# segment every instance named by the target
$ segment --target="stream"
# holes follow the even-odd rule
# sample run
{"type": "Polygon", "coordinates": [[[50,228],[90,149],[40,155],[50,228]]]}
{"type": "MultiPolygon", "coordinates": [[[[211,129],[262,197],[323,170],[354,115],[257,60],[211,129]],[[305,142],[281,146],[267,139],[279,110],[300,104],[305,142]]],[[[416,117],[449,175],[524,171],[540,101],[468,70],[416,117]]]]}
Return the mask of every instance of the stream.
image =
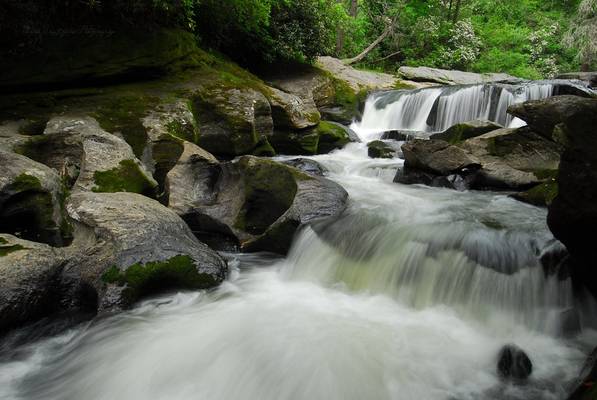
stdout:
{"type": "Polygon", "coordinates": [[[285,399],[394,399],[398,400],[537,399],[565,399],[596,340],[594,305],[576,303],[570,281],[545,275],[538,257],[551,246],[558,246],[546,225],[546,210],[519,202],[502,193],[453,190],[392,183],[402,159],[370,159],[365,144],[389,128],[432,132],[475,117],[485,117],[515,127],[521,123],[505,116],[504,104],[551,95],[550,87],[536,87],[498,96],[481,94],[477,85],[464,94],[452,88],[449,94],[433,88],[415,92],[392,92],[369,96],[362,121],[352,126],[363,141],[328,154],[311,157],[325,167],[327,177],[341,184],[349,193],[349,207],[337,221],[317,223],[299,230],[287,258],[264,254],[230,254],[231,277],[216,290],[172,293],[149,299],[121,314],[80,324],[62,333],[17,346],[0,348],[0,399],[70,400],[285,399]],[[529,354],[534,370],[527,383],[503,381],[495,370],[500,347],[513,342],[529,354]],[[565,316],[575,312],[584,329],[564,336],[565,316]],[[458,108],[475,94],[485,98],[458,108]]]}

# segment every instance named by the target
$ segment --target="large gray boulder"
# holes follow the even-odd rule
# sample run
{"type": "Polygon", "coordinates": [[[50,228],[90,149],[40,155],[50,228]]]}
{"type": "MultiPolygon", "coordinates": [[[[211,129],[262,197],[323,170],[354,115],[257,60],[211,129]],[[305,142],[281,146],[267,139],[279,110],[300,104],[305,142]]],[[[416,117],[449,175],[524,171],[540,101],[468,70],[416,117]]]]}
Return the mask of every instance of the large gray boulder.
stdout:
{"type": "Polygon", "coordinates": [[[273,122],[277,129],[294,129],[298,130],[316,126],[320,120],[320,114],[313,99],[307,96],[300,97],[291,93],[287,93],[275,88],[268,88],[269,92],[269,100],[271,107],[273,122]]]}
{"type": "Polygon", "coordinates": [[[449,128],[443,132],[431,135],[430,138],[442,140],[455,144],[471,138],[476,137],[495,130],[502,128],[502,126],[493,122],[485,120],[475,120],[457,124],[449,128]]]}
{"type": "Polygon", "coordinates": [[[399,68],[399,73],[406,79],[418,82],[433,82],[447,85],[474,84],[501,81],[509,81],[519,79],[510,75],[501,73],[487,73],[483,74],[453,70],[448,70],[425,67],[412,67],[404,66],[399,68]]]}
{"type": "Polygon", "coordinates": [[[59,246],[68,241],[69,233],[69,226],[63,215],[62,203],[65,196],[65,188],[58,173],[51,168],[20,155],[0,149],[0,165],[2,169],[0,176],[0,231],[14,234],[28,240],[37,241],[59,246]]]}
{"type": "Polygon", "coordinates": [[[23,240],[11,235],[0,234],[0,334],[27,322],[40,318],[60,309],[60,276],[64,262],[64,258],[61,251],[44,244],[23,240]]]}
{"type": "Polygon", "coordinates": [[[402,145],[402,149],[404,156],[406,166],[415,169],[423,170],[440,175],[448,175],[466,168],[476,167],[479,163],[475,158],[471,158],[465,151],[444,141],[438,140],[432,140],[416,139],[402,145]]]}
{"type": "MultiPolygon", "coordinates": [[[[216,286],[225,278],[227,271],[226,263],[220,256],[204,244],[198,241],[189,228],[177,214],[156,201],[135,193],[103,193],[82,192],[71,195],[67,204],[68,213],[74,222],[75,238],[69,249],[71,255],[64,269],[63,280],[66,286],[96,292],[99,312],[124,308],[146,295],[167,289],[201,289],[216,286]]],[[[70,299],[77,299],[74,294],[70,299]]]]}
{"type": "Polygon", "coordinates": [[[73,191],[86,191],[109,192],[125,191],[140,193],[151,196],[155,195],[157,183],[136,157],[130,145],[122,139],[103,130],[95,119],[85,116],[67,115],[53,118],[48,122],[43,135],[35,136],[17,148],[19,152],[58,171],[65,179],[69,183],[73,185],[73,191]]]}
{"type": "Polygon", "coordinates": [[[335,183],[319,176],[308,175],[292,167],[270,160],[246,156],[232,162],[217,164],[208,157],[196,153],[194,162],[175,167],[167,176],[171,188],[180,187],[183,182],[188,192],[170,191],[169,206],[185,219],[191,228],[202,240],[217,239],[213,245],[239,247],[245,251],[268,251],[284,254],[288,251],[295,231],[302,225],[324,218],[337,216],[345,209],[347,198],[347,192],[335,183]]]}

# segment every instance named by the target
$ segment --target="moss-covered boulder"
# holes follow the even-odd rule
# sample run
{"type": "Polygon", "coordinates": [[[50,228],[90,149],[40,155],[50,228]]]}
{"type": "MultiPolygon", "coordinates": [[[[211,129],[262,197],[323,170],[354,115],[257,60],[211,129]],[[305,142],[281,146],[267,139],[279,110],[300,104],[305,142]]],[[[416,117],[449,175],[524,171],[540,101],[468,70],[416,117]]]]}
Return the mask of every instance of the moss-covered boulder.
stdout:
{"type": "Polygon", "coordinates": [[[251,153],[257,146],[261,137],[271,136],[273,129],[273,124],[270,105],[266,97],[259,91],[249,87],[229,87],[216,85],[213,87],[198,89],[193,98],[193,110],[199,129],[199,137],[198,144],[209,152],[219,156],[233,156],[251,153]]]}
{"type": "Polygon", "coordinates": [[[46,166],[18,154],[0,150],[0,167],[3,171],[0,177],[0,232],[10,233],[31,241],[42,242],[57,246],[66,245],[70,239],[70,227],[64,216],[63,204],[68,191],[57,172],[46,166]]]}
{"type": "MultiPolygon", "coordinates": [[[[202,238],[207,237],[218,238],[217,242],[212,240],[213,245],[226,248],[239,248],[245,251],[258,251],[262,250],[285,254],[289,249],[294,233],[299,226],[321,218],[336,216],[344,210],[348,194],[338,185],[324,178],[305,174],[297,169],[274,161],[250,156],[245,156],[235,161],[216,164],[211,160],[203,158],[192,165],[181,166],[181,168],[192,169],[194,173],[186,174],[194,191],[174,196],[170,194],[170,205],[189,225],[195,234],[202,238]]],[[[173,187],[179,186],[178,182],[186,182],[177,172],[177,167],[171,171],[168,178],[173,187]]]]}
{"type": "Polygon", "coordinates": [[[73,185],[73,191],[118,192],[122,191],[140,193],[154,197],[157,184],[153,178],[135,156],[130,146],[122,139],[103,130],[95,119],[87,116],[70,116],[53,117],[48,123],[43,135],[33,137],[27,142],[18,147],[19,152],[60,172],[67,182],[73,185]]]}
{"type": "Polygon", "coordinates": [[[548,207],[554,200],[558,193],[558,185],[556,179],[552,178],[550,181],[537,185],[528,190],[513,194],[512,197],[520,201],[540,207],[548,207]]]}
{"type": "Polygon", "coordinates": [[[273,147],[277,153],[293,155],[306,155],[325,154],[336,149],[342,148],[348,143],[357,139],[351,135],[350,129],[338,123],[327,121],[321,121],[318,125],[312,128],[298,131],[282,131],[276,130],[270,140],[273,147]]]}
{"type": "Polygon", "coordinates": [[[44,317],[56,311],[61,310],[60,297],[62,290],[60,283],[60,275],[64,261],[63,252],[48,245],[20,239],[12,235],[0,234],[0,334],[25,323],[44,317]]]}
{"type": "Polygon", "coordinates": [[[370,141],[367,145],[368,151],[368,156],[372,158],[392,158],[397,154],[397,149],[393,147],[389,144],[380,140],[370,141]]]}
{"type": "Polygon", "coordinates": [[[225,278],[227,271],[226,263],[219,255],[197,240],[183,220],[172,211],[156,201],[134,193],[104,193],[80,192],[71,196],[66,207],[75,224],[75,240],[69,249],[71,254],[65,266],[62,278],[70,286],[93,291],[97,295],[99,311],[124,308],[148,294],[170,289],[201,289],[216,286],[225,278]]]}
{"type": "Polygon", "coordinates": [[[492,131],[502,128],[502,126],[493,122],[484,120],[475,120],[457,124],[440,133],[434,134],[429,137],[432,139],[437,139],[446,141],[452,144],[456,144],[468,139],[479,136],[492,131]]]}
{"type": "Polygon", "coordinates": [[[320,114],[313,100],[309,98],[302,98],[294,94],[284,92],[275,88],[269,88],[268,98],[271,105],[272,115],[274,126],[279,129],[305,129],[317,125],[320,120],[320,114]]]}

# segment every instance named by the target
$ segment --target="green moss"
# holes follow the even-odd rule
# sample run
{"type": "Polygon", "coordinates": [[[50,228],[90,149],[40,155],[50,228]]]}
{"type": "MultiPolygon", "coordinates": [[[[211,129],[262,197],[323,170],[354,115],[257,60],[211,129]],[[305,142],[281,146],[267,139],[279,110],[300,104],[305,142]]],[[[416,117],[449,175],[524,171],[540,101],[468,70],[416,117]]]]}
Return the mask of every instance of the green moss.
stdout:
{"type": "Polygon", "coordinates": [[[375,140],[367,144],[368,150],[368,156],[374,158],[393,158],[395,154],[395,150],[387,144],[380,140],[375,140]]]}
{"type": "Polygon", "coordinates": [[[560,171],[557,169],[544,169],[542,170],[537,170],[533,171],[533,173],[538,179],[547,180],[556,180],[560,171]]]}
{"type": "Polygon", "coordinates": [[[10,185],[10,189],[17,192],[30,191],[37,191],[42,190],[42,186],[40,181],[37,177],[27,174],[23,173],[16,177],[10,185]]]}
{"type": "Polygon", "coordinates": [[[198,143],[199,133],[195,126],[191,125],[183,125],[179,120],[174,120],[169,122],[166,126],[168,133],[173,136],[193,143],[198,143]]]}
{"type": "Polygon", "coordinates": [[[153,108],[158,104],[159,100],[155,97],[144,94],[122,94],[103,99],[100,101],[92,115],[97,119],[102,129],[114,134],[119,132],[125,140],[132,148],[135,155],[140,158],[142,155],[148,140],[145,128],[142,123],[142,118],[153,108]]]}
{"type": "Polygon", "coordinates": [[[558,185],[555,180],[551,180],[551,181],[544,183],[538,185],[524,192],[516,194],[514,197],[519,200],[538,206],[549,206],[553,201],[558,194],[558,185]]]}
{"type": "Polygon", "coordinates": [[[8,242],[7,240],[2,237],[0,237],[0,245],[5,244],[9,243],[8,242]]]}
{"type": "Polygon", "coordinates": [[[341,148],[351,141],[346,131],[343,127],[337,125],[326,121],[322,121],[313,129],[319,137],[319,143],[317,149],[317,153],[322,154],[328,153],[335,149],[341,148]]]}
{"type": "Polygon", "coordinates": [[[262,136],[257,144],[256,148],[253,150],[252,154],[256,156],[267,157],[272,157],[276,155],[276,153],[274,149],[269,142],[267,138],[268,137],[262,136]]]}
{"type": "Polygon", "coordinates": [[[144,194],[151,197],[155,196],[155,187],[153,183],[147,179],[135,161],[131,160],[123,160],[118,167],[112,169],[107,171],[97,171],[93,174],[96,186],[92,189],[95,192],[128,192],[144,194]]]}
{"type": "Polygon", "coordinates": [[[110,284],[116,284],[122,286],[127,285],[122,294],[128,302],[132,302],[148,294],[171,287],[193,289],[199,289],[212,287],[218,283],[212,275],[198,272],[197,267],[191,257],[187,255],[178,255],[163,261],[149,262],[145,264],[137,263],[129,266],[122,270],[115,266],[111,267],[105,271],[101,278],[103,282],[110,284]]]}
{"type": "Polygon", "coordinates": [[[0,246],[0,257],[2,257],[8,255],[8,254],[16,251],[25,249],[26,248],[21,245],[20,245],[16,244],[18,245],[4,246],[0,246]]]}

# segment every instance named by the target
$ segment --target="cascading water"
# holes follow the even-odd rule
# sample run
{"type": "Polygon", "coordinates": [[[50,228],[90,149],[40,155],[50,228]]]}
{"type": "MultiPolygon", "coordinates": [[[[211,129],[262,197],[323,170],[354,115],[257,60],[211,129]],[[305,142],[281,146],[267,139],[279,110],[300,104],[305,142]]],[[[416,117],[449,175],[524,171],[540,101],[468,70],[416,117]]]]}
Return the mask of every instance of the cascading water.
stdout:
{"type": "Polygon", "coordinates": [[[522,126],[524,122],[507,114],[508,106],[517,103],[545,98],[551,96],[555,86],[551,83],[526,83],[517,85],[503,84],[486,84],[419,89],[414,91],[397,91],[381,92],[370,97],[366,103],[363,117],[358,126],[360,131],[373,133],[397,129],[424,132],[440,132],[457,123],[481,119],[493,121],[507,127],[515,127],[522,126]]]}
{"type": "MultiPolygon", "coordinates": [[[[231,278],[215,291],[177,293],[144,302],[131,311],[79,326],[57,336],[23,346],[0,345],[0,399],[66,400],[309,399],[485,400],[512,399],[563,399],[597,336],[588,326],[595,324],[593,306],[576,304],[569,281],[545,275],[539,261],[540,253],[556,243],[545,225],[546,210],[518,202],[502,194],[487,192],[460,192],[444,189],[401,185],[390,182],[401,160],[368,159],[365,143],[353,143],[334,153],[313,157],[328,170],[328,177],[342,184],[350,194],[349,208],[338,221],[316,224],[298,233],[289,256],[283,259],[262,255],[234,255],[231,278]],[[501,345],[515,343],[527,352],[535,366],[530,380],[523,385],[500,380],[496,372],[496,357],[501,345]],[[584,330],[563,338],[562,326],[571,314],[579,317],[584,330]]],[[[434,109],[467,116],[484,111],[463,109],[436,101],[444,88],[401,94],[384,109],[371,108],[381,97],[370,98],[362,123],[354,126],[361,138],[374,136],[364,126],[392,106],[405,112],[397,120],[407,121],[410,129],[427,120],[434,109]],[[420,110],[421,117],[412,114],[411,109],[420,110]]],[[[495,102],[488,109],[501,109],[495,102]]]]}

